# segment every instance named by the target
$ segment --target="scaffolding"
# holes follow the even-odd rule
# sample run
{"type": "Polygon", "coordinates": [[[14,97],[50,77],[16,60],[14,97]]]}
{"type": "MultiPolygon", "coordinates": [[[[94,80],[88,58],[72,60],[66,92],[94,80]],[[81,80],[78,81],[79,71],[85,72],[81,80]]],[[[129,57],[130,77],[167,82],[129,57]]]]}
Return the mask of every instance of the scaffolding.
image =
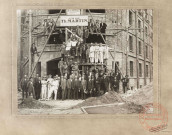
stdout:
{"type": "MultiPolygon", "coordinates": [[[[26,20],[28,19],[29,20],[25,22],[27,22],[29,26],[28,30],[24,31],[25,32],[21,35],[21,39],[22,38],[28,37],[29,38],[29,48],[31,48],[33,42],[32,41],[32,37],[47,37],[44,43],[43,42],[43,47],[37,60],[32,69],[32,57],[30,49],[29,50],[29,57],[23,65],[22,69],[28,62],[29,64],[29,78],[31,78],[32,77],[38,63],[41,57],[45,50],[45,48],[48,42],[51,35],[56,34],[54,32],[56,25],[56,24],[59,19],[60,15],[64,15],[62,13],[62,8],[59,13],[55,14],[49,14],[35,15],[33,16],[31,11],[29,11],[29,14],[25,16],[21,16],[24,18],[28,18],[26,20]],[[45,29],[41,27],[41,23],[40,22],[35,26],[33,28],[32,23],[32,18],[35,17],[39,17],[43,16],[48,18],[50,16],[54,16],[52,17],[57,19],[51,24],[53,25],[45,29]],[[38,29],[43,29],[43,30],[39,32],[35,32],[33,31],[38,29]],[[50,32],[47,32],[48,31],[50,32]],[[28,33],[28,36],[27,35],[28,33]]],[[[118,32],[111,34],[107,34],[99,32],[95,33],[91,33],[93,34],[100,35],[104,42],[104,45],[107,46],[106,41],[104,37],[104,35],[116,36],[119,33],[123,31],[128,33],[126,34],[128,35],[129,30],[141,30],[138,28],[131,28],[131,26],[127,26],[129,27],[121,28],[117,28],[113,30],[119,30],[118,32]]],[[[98,63],[99,64],[93,63],[94,64],[88,63],[80,63],[79,66],[81,66],[83,71],[85,67],[91,66],[95,66],[93,67],[99,66],[104,67],[108,66],[106,64],[102,64],[98,63]]],[[[65,29],[65,42],[67,42],[68,36],[68,32],[72,34],[74,34],[70,29],[66,28],[65,29]]],[[[109,49],[109,52],[112,58],[115,63],[115,55],[112,54],[112,52],[116,53],[116,51],[115,46],[113,49],[109,49]]],[[[92,14],[90,10],[88,9],[89,14],[91,17],[93,21],[93,23],[96,23],[92,14]]],[[[122,76],[123,78],[124,76],[117,63],[114,64],[117,66],[118,70],[122,76]]],[[[75,34],[76,37],[82,40],[83,39],[75,34]]],[[[22,26],[27,26],[27,24],[22,24],[22,26]]],[[[98,26],[96,25],[95,25],[96,27],[98,26]]],[[[126,62],[127,64],[127,59],[126,62]]],[[[61,29],[63,29],[62,27],[61,29]]]]}

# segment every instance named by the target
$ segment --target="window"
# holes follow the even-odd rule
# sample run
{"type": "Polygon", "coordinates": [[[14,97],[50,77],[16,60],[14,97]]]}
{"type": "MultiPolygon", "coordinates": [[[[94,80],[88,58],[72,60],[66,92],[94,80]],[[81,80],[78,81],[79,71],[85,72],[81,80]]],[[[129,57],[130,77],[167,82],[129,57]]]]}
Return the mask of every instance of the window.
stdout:
{"type": "Polygon", "coordinates": [[[147,64],[146,66],[146,77],[148,77],[149,73],[149,69],[147,64]]]}
{"type": "Polygon", "coordinates": [[[148,58],[148,46],[146,46],[146,58],[148,58]]]}
{"type": "MultiPolygon", "coordinates": [[[[49,14],[55,14],[60,13],[60,10],[49,10],[49,14]]],[[[67,11],[63,10],[62,11],[61,13],[65,13],[67,11]]]]}
{"type": "MultiPolygon", "coordinates": [[[[105,9],[90,9],[90,12],[95,13],[105,13],[105,9]]],[[[86,12],[89,12],[87,9],[86,12]]]]}
{"type": "Polygon", "coordinates": [[[142,50],[141,41],[138,42],[139,48],[139,55],[143,54],[142,53],[142,50]]]}
{"type": "Polygon", "coordinates": [[[139,63],[139,77],[142,77],[142,65],[143,64],[139,63]]]}
{"type": "Polygon", "coordinates": [[[129,36],[129,50],[132,51],[133,51],[133,38],[130,34],[129,36]]]}
{"type": "Polygon", "coordinates": [[[142,21],[138,20],[138,26],[139,30],[137,31],[141,32],[141,22],[142,21]]]}
{"type": "Polygon", "coordinates": [[[133,61],[130,61],[130,77],[133,77],[133,61]]]}
{"type": "Polygon", "coordinates": [[[148,29],[145,25],[145,35],[148,36],[148,29]]]}
{"type": "Polygon", "coordinates": [[[132,13],[133,12],[129,11],[129,25],[132,25],[132,13]]]}

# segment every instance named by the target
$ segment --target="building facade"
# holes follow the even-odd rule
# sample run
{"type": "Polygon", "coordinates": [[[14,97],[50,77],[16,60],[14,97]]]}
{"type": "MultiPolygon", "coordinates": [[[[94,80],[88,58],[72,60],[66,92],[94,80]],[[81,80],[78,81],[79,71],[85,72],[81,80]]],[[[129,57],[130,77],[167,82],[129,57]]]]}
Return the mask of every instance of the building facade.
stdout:
{"type": "MultiPolygon", "coordinates": [[[[107,68],[110,70],[115,70],[119,69],[122,75],[123,76],[128,75],[130,79],[129,83],[130,89],[140,88],[153,80],[153,15],[152,10],[140,9],[142,10],[114,10],[110,9],[106,10],[100,9],[99,10],[95,9],[96,10],[90,10],[92,14],[87,10],[80,10],[80,15],[86,15],[89,19],[98,20],[103,20],[107,25],[104,37],[107,45],[111,48],[109,52],[109,58],[107,62],[107,68]]],[[[41,52],[47,39],[48,34],[44,33],[44,34],[40,36],[40,32],[44,29],[43,25],[44,19],[52,19],[57,18],[58,14],[61,10],[32,10],[31,12],[26,10],[21,10],[18,14],[18,38],[18,49],[18,77],[19,81],[24,74],[29,74],[29,71],[33,70],[34,66],[38,60],[39,56],[35,55],[32,60],[29,56],[30,51],[29,46],[29,42],[34,42],[37,48],[38,55],[41,52]],[[32,36],[31,34],[30,38],[27,32],[30,23],[32,25],[29,27],[36,27],[39,23],[39,28],[35,29],[34,32],[31,28],[32,36]],[[28,22],[32,20],[32,23],[28,22]],[[29,19],[29,14],[31,16],[29,19]]],[[[47,43],[44,51],[37,64],[35,69],[34,74],[39,73],[41,76],[51,74],[58,74],[58,63],[61,58],[61,47],[56,34],[52,34],[47,43]]],[[[67,11],[63,9],[60,15],[67,16],[67,11]]],[[[59,29],[65,30],[65,27],[60,27],[59,25],[59,29]]],[[[64,42],[67,38],[65,32],[65,37],[64,42]]],[[[59,22],[57,22],[58,27],[59,22]]]]}

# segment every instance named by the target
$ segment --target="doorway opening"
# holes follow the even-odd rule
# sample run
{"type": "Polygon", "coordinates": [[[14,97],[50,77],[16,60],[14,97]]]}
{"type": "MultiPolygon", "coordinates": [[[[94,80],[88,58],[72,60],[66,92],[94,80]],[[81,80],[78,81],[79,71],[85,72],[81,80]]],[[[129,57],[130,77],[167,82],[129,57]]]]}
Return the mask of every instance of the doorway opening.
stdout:
{"type": "Polygon", "coordinates": [[[60,58],[56,58],[58,59],[54,59],[47,62],[47,75],[51,75],[50,74],[53,76],[57,75],[60,76],[60,71],[58,67],[58,64],[60,60],[60,58]]]}

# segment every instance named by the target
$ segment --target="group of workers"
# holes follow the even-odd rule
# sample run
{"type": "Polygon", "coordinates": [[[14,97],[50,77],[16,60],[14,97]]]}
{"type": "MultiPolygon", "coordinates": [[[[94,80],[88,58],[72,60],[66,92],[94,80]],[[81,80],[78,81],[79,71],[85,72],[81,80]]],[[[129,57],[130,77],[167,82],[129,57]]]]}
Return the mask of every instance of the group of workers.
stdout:
{"type": "Polygon", "coordinates": [[[79,73],[77,74],[72,71],[70,75],[65,74],[61,74],[61,76],[55,75],[52,79],[52,75],[44,76],[42,78],[37,74],[35,78],[30,78],[29,80],[26,74],[21,81],[22,97],[24,98],[29,96],[33,96],[33,98],[43,100],[48,100],[55,99],[53,100],[62,99],[62,100],[69,99],[76,99],[74,100],[81,99],[85,99],[89,97],[99,96],[110,90],[114,91],[118,93],[119,93],[119,85],[121,81],[123,85],[123,92],[125,93],[127,90],[129,81],[128,76],[126,76],[122,78],[120,72],[114,73],[113,71],[109,74],[98,68],[91,71],[87,71],[86,73],[81,74],[79,73]]]}

